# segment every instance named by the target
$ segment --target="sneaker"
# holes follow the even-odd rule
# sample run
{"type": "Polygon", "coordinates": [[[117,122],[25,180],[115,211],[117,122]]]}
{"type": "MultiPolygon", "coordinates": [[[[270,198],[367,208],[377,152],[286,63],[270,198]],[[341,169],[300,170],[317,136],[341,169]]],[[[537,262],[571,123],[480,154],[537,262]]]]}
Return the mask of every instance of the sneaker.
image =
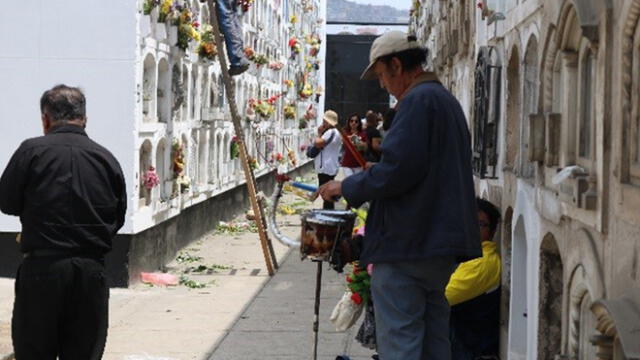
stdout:
{"type": "Polygon", "coordinates": [[[229,74],[232,76],[236,76],[241,74],[248,70],[249,66],[249,64],[243,64],[245,65],[240,65],[238,66],[234,65],[230,66],[229,70],[229,74]]]}

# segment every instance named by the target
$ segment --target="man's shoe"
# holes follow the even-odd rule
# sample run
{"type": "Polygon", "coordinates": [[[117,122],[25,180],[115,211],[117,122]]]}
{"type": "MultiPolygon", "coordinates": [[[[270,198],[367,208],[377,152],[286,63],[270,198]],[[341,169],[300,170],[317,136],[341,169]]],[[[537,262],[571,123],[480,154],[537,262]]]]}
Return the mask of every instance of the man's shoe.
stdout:
{"type": "Polygon", "coordinates": [[[248,69],[250,65],[249,64],[245,64],[243,65],[236,66],[234,65],[230,66],[229,70],[229,74],[232,76],[236,76],[241,74],[248,70],[248,69]]]}

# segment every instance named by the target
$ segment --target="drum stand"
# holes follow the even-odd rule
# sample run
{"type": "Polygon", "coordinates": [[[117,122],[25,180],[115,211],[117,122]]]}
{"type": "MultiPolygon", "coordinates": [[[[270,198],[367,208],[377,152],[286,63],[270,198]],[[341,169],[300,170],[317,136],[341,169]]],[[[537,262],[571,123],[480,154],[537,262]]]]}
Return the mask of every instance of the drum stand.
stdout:
{"type": "Polygon", "coordinates": [[[317,360],[318,335],[319,331],[319,316],[320,298],[321,290],[322,268],[322,260],[312,260],[317,263],[316,286],[315,293],[314,316],[313,331],[314,331],[313,354],[313,360],[317,360]]]}

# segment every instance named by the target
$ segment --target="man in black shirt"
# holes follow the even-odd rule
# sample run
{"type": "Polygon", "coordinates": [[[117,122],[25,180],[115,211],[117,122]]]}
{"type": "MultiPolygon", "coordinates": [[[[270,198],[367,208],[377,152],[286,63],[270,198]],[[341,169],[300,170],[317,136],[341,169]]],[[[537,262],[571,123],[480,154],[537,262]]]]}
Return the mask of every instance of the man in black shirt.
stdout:
{"type": "Polygon", "coordinates": [[[367,139],[367,149],[365,155],[365,161],[370,162],[376,163],[380,161],[380,154],[381,156],[380,148],[382,137],[380,132],[377,128],[378,124],[378,118],[377,114],[370,110],[365,115],[366,122],[366,126],[365,130],[367,139]]]}
{"type": "Polygon", "coordinates": [[[16,275],[15,296],[12,324],[13,346],[17,360],[79,359],[101,359],[104,349],[108,325],[108,302],[109,292],[104,273],[104,255],[111,250],[112,240],[124,222],[126,210],[126,186],[120,165],[109,151],[88,138],[84,130],[86,123],[86,101],[82,92],[76,88],[59,85],[44,93],[40,102],[44,135],[24,141],[13,155],[0,180],[0,210],[6,214],[19,216],[22,224],[20,249],[26,255],[16,275]]]}

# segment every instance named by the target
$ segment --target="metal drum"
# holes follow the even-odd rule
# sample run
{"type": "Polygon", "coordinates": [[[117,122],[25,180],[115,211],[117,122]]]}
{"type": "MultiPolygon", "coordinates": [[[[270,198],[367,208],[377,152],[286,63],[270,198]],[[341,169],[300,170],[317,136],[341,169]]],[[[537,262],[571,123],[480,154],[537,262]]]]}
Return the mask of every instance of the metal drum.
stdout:
{"type": "Polygon", "coordinates": [[[316,210],[305,213],[301,216],[302,222],[301,244],[300,249],[302,259],[309,257],[310,259],[320,261],[329,261],[336,243],[344,229],[345,221],[337,217],[328,216],[316,210]]]}

